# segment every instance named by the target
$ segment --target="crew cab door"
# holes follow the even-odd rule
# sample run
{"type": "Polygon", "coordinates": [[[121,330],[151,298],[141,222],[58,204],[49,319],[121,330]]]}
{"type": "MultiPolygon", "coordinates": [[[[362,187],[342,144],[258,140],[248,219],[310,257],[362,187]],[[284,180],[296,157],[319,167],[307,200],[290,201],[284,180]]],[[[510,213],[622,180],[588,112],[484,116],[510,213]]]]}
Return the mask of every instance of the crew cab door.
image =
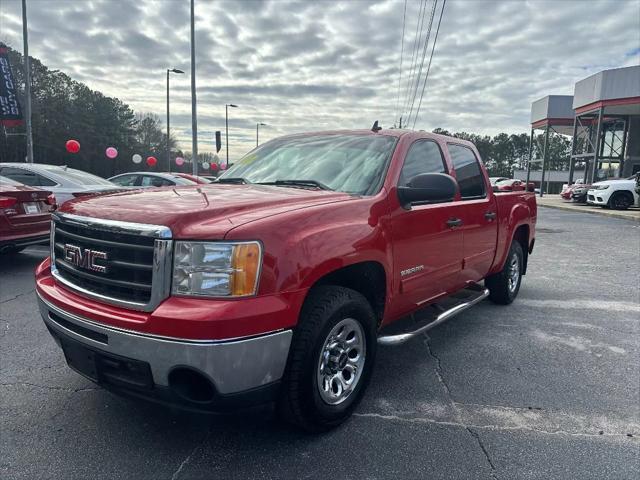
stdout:
{"type": "MultiPolygon", "coordinates": [[[[428,204],[414,204],[407,210],[397,203],[392,210],[391,221],[391,228],[393,239],[393,261],[394,289],[397,294],[398,310],[410,310],[436,297],[453,290],[458,280],[462,261],[463,238],[461,229],[450,224],[452,203],[428,204]]],[[[397,185],[405,186],[416,175],[426,173],[449,173],[438,142],[421,138],[411,145],[405,158],[397,185]]]]}
{"type": "Polygon", "coordinates": [[[464,145],[452,143],[448,143],[447,147],[451,161],[460,190],[460,200],[454,202],[456,215],[462,222],[460,229],[463,235],[463,259],[460,280],[461,285],[479,281],[485,277],[492,265],[496,253],[497,237],[498,212],[495,198],[488,188],[483,170],[477,157],[472,149],[464,145]]]}

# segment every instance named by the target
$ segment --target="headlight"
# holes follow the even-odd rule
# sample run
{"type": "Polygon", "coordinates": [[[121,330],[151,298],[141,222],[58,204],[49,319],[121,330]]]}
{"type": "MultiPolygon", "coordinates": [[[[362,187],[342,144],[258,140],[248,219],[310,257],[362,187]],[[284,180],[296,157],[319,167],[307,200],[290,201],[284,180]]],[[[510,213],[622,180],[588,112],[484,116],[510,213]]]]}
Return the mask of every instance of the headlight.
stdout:
{"type": "Polygon", "coordinates": [[[234,297],[252,295],[256,293],[258,278],[261,262],[261,245],[257,242],[243,242],[235,243],[176,241],[175,246],[172,290],[172,294],[214,297],[234,297]]]}
{"type": "Polygon", "coordinates": [[[599,190],[605,190],[609,188],[611,186],[609,185],[600,185],[596,186],[596,189],[599,190]]]}

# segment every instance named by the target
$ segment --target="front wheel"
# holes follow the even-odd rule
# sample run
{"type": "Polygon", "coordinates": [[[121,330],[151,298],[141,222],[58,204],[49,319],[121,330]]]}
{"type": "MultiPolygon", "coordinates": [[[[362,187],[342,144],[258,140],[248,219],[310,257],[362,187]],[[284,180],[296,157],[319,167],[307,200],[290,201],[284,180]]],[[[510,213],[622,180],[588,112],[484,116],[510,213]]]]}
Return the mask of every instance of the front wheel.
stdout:
{"type": "Polygon", "coordinates": [[[630,192],[618,192],[613,194],[609,201],[609,206],[614,209],[619,210],[625,210],[632,206],[634,201],[633,196],[630,192]]]}
{"type": "Polygon", "coordinates": [[[490,293],[489,298],[496,303],[506,305],[512,303],[518,294],[521,283],[524,261],[524,256],[521,244],[515,240],[511,246],[506,261],[502,270],[486,279],[485,284],[490,293]]]}
{"type": "Polygon", "coordinates": [[[371,376],[376,350],[376,317],[369,303],[360,293],[347,288],[331,286],[323,286],[314,288],[304,305],[299,322],[294,333],[278,406],[279,415],[287,421],[312,432],[326,431],[339,425],[349,417],[361,399],[371,376]]]}

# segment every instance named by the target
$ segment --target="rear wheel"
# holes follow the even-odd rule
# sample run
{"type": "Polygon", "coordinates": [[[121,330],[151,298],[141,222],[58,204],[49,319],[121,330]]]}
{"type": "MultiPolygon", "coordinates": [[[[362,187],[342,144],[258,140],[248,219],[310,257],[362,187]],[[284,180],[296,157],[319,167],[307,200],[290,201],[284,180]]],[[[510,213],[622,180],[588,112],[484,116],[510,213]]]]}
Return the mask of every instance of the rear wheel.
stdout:
{"type": "Polygon", "coordinates": [[[279,414],[285,420],[309,431],[316,432],[325,431],[337,426],[348,418],[361,399],[371,376],[376,350],[376,317],[367,300],[359,293],[343,287],[323,286],[314,289],[305,303],[293,338],[278,407],[279,414]]]}
{"type": "Polygon", "coordinates": [[[612,195],[609,201],[609,206],[614,209],[621,210],[625,210],[632,206],[634,201],[633,196],[630,192],[617,192],[612,195]]]}
{"type": "Polygon", "coordinates": [[[506,261],[502,270],[486,279],[485,284],[490,292],[489,298],[496,303],[506,305],[512,303],[518,294],[521,283],[524,261],[524,256],[522,247],[519,242],[514,241],[511,246],[506,261]]]}

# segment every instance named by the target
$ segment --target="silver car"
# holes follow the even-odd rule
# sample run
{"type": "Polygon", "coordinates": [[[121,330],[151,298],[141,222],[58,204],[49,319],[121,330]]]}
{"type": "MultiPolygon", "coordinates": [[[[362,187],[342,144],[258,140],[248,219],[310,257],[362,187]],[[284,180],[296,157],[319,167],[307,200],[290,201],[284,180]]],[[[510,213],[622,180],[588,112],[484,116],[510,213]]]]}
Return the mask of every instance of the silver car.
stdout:
{"type": "Polygon", "coordinates": [[[53,192],[59,205],[83,193],[90,192],[116,190],[120,187],[107,180],[92,174],[65,166],[61,166],[45,164],[11,163],[0,163],[0,175],[26,185],[40,188],[53,192]]]}
{"type": "Polygon", "coordinates": [[[195,185],[196,183],[186,178],[184,178],[176,174],[168,173],[142,172],[129,172],[109,178],[109,180],[119,186],[127,188],[136,187],[140,188],[157,187],[169,186],[190,185],[195,185]]]}

